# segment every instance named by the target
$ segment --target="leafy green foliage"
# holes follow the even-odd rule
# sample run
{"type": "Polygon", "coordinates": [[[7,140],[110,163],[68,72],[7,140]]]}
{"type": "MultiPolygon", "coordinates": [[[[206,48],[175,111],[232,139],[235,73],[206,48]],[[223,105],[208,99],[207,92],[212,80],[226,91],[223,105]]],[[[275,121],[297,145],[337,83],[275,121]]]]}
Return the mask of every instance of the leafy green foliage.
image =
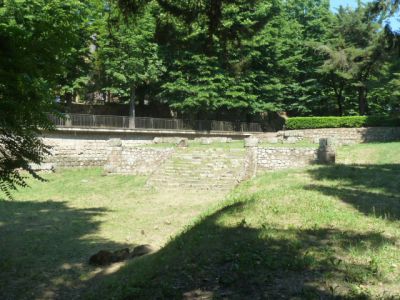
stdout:
{"type": "Polygon", "coordinates": [[[108,10],[104,12],[103,20],[100,20],[96,37],[96,45],[99,49],[95,52],[98,63],[98,69],[102,84],[102,90],[111,93],[124,99],[128,99],[140,85],[149,85],[158,80],[165,70],[162,60],[159,57],[159,46],[155,43],[154,38],[156,23],[154,15],[157,14],[155,6],[149,6],[139,17],[128,19],[124,19],[113,4],[109,4],[108,10]]]}
{"type": "Polygon", "coordinates": [[[39,163],[48,151],[39,138],[39,129],[47,130],[52,128],[52,124],[48,121],[47,113],[56,110],[53,104],[59,83],[59,77],[68,67],[70,62],[69,58],[75,51],[74,47],[80,39],[79,30],[84,22],[84,6],[81,1],[73,0],[67,2],[63,1],[27,0],[22,1],[6,0],[0,7],[0,190],[7,193],[19,186],[25,186],[25,181],[19,170],[24,170],[36,176],[29,162],[39,163]]]}
{"type": "Polygon", "coordinates": [[[400,118],[381,117],[371,116],[351,116],[349,117],[300,117],[290,118],[286,120],[285,127],[287,129],[304,129],[327,128],[349,128],[372,127],[378,127],[380,126],[385,127],[400,126],[400,118]]]}
{"type": "Polygon", "coordinates": [[[292,115],[323,115],[392,114],[397,112],[398,96],[384,92],[397,81],[390,82],[400,70],[396,63],[397,35],[384,28],[371,9],[372,5],[360,5],[357,9],[341,8],[336,15],[329,10],[329,0],[249,1],[206,0],[194,1],[162,0],[120,0],[115,2],[96,0],[96,13],[92,13],[94,21],[89,31],[95,50],[89,60],[92,68],[87,77],[77,77],[72,85],[73,92],[79,94],[86,82],[90,90],[102,92],[108,101],[133,102],[144,106],[144,99],[157,103],[166,103],[176,113],[191,118],[230,118],[252,120],[269,111],[285,111],[292,115]]]}

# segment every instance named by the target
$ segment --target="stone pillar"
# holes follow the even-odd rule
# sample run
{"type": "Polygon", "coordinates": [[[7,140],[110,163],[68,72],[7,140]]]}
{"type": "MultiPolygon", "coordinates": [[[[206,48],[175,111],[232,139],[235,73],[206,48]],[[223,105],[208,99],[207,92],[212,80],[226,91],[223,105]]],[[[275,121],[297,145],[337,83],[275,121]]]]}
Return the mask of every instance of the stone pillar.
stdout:
{"type": "Polygon", "coordinates": [[[136,127],[135,121],[135,117],[129,117],[129,129],[135,129],[136,127]]]}
{"type": "Polygon", "coordinates": [[[69,114],[65,114],[65,127],[72,127],[72,123],[71,118],[69,114]]]}
{"type": "Polygon", "coordinates": [[[178,138],[176,142],[177,147],[183,148],[187,148],[188,146],[188,138],[178,138]]]}
{"type": "Polygon", "coordinates": [[[244,144],[245,148],[251,148],[258,147],[259,141],[259,139],[253,136],[251,136],[249,137],[244,140],[244,144]]]}
{"type": "Polygon", "coordinates": [[[251,137],[245,139],[244,142],[244,146],[246,149],[246,167],[244,179],[250,179],[256,176],[257,171],[258,157],[258,149],[259,139],[253,136],[249,136],[251,137]]]}
{"type": "Polygon", "coordinates": [[[104,166],[104,170],[108,173],[117,173],[119,172],[121,168],[123,163],[122,158],[122,142],[121,140],[117,138],[118,139],[110,139],[108,142],[108,146],[110,149],[109,155],[108,155],[106,163],[104,166]]]}
{"type": "Polygon", "coordinates": [[[336,160],[336,148],[335,150],[333,139],[329,138],[323,138],[319,140],[318,158],[318,162],[322,164],[334,164],[336,160]]]}

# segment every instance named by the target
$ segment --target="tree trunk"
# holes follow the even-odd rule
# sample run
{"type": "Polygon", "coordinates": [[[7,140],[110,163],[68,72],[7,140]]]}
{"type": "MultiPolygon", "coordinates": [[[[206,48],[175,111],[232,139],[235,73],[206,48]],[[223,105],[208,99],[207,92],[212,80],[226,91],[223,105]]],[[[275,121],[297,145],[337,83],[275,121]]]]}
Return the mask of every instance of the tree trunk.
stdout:
{"type": "Polygon", "coordinates": [[[135,118],[136,114],[135,105],[135,89],[132,85],[130,92],[130,100],[129,117],[129,128],[135,128],[135,118]]]}
{"type": "Polygon", "coordinates": [[[337,86],[334,79],[331,79],[332,85],[333,90],[336,96],[336,98],[338,106],[338,110],[339,116],[343,116],[343,96],[344,84],[341,82],[337,83],[339,84],[337,86]]]}
{"type": "Polygon", "coordinates": [[[359,87],[358,91],[359,101],[359,111],[360,115],[366,115],[367,111],[367,97],[366,88],[364,87],[359,87]]]}
{"type": "Polygon", "coordinates": [[[71,112],[72,109],[73,95],[72,93],[65,93],[64,96],[64,100],[66,105],[65,108],[67,113],[71,112]]]}
{"type": "Polygon", "coordinates": [[[338,95],[337,96],[338,108],[339,116],[343,116],[343,110],[342,95],[340,94],[338,95]]]}

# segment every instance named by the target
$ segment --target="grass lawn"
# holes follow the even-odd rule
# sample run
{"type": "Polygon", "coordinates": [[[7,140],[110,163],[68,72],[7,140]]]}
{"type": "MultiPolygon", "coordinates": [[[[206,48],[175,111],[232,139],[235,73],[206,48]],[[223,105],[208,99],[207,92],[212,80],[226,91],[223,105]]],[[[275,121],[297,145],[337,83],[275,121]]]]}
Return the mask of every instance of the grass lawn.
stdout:
{"type": "Polygon", "coordinates": [[[131,262],[119,271],[94,286],[88,295],[93,299],[100,297],[122,299],[341,299],[400,299],[400,143],[347,146],[339,150],[339,161],[346,157],[347,165],[325,166],[296,170],[267,173],[238,187],[218,208],[210,209],[199,218],[193,226],[188,227],[157,253],[131,262]],[[366,159],[363,164],[350,165],[352,157],[356,163],[361,158],[366,159]]]}
{"type": "Polygon", "coordinates": [[[342,147],[339,152],[337,165],[266,173],[240,185],[223,201],[220,196],[202,192],[191,194],[181,191],[174,195],[145,190],[143,186],[145,179],[140,177],[120,176],[102,176],[100,170],[65,171],[47,175],[48,183],[32,182],[32,188],[23,190],[16,195],[16,201],[0,201],[0,299],[65,298],[73,299],[80,296],[93,299],[324,299],[328,298],[371,299],[400,299],[400,143],[358,145],[342,147]],[[102,269],[87,266],[87,258],[100,249],[114,249],[147,243],[161,248],[157,253],[122,264],[102,269]]]}
{"type": "Polygon", "coordinates": [[[149,244],[158,249],[166,243],[201,212],[214,203],[221,199],[223,195],[203,193],[197,196],[181,190],[178,194],[160,193],[143,188],[147,178],[131,176],[103,176],[101,169],[86,169],[84,170],[65,170],[44,176],[49,182],[30,181],[31,188],[24,189],[14,195],[16,199],[11,201],[0,200],[0,299],[32,299],[75,298],[80,294],[85,282],[94,276],[115,271],[120,265],[105,269],[89,267],[87,263],[90,256],[101,250],[117,250],[126,247],[132,248],[139,244],[149,244]]]}

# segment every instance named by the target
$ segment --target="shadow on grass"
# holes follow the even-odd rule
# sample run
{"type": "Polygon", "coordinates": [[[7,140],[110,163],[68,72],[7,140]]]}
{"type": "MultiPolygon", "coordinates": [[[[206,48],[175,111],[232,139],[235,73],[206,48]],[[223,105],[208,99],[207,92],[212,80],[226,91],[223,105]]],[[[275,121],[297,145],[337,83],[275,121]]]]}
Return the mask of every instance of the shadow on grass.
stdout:
{"type": "Polygon", "coordinates": [[[318,184],[312,184],[307,188],[318,191],[326,195],[338,197],[344,202],[350,204],[366,215],[380,217],[390,220],[400,220],[400,164],[387,164],[385,165],[338,165],[321,167],[309,171],[318,184]],[[329,186],[324,184],[324,180],[330,180],[329,186]],[[337,184],[332,185],[332,181],[337,184]]]}
{"type": "Polygon", "coordinates": [[[226,207],[203,219],[177,237],[161,250],[151,256],[144,257],[132,262],[106,280],[98,282],[89,293],[89,298],[96,299],[100,297],[119,299],[293,299],[362,299],[367,296],[352,290],[354,284],[364,284],[372,279],[378,279],[380,275],[377,265],[372,261],[366,264],[351,263],[342,259],[350,246],[361,251],[373,248],[379,248],[395,242],[376,232],[360,234],[350,231],[343,232],[327,228],[310,230],[276,228],[268,224],[268,220],[259,228],[250,227],[244,219],[236,224],[222,225],[221,218],[238,214],[252,204],[252,199],[245,202],[238,202],[226,207]]]}
{"type": "Polygon", "coordinates": [[[66,203],[50,201],[44,202],[31,201],[19,202],[0,200],[0,291],[1,299],[63,298],[63,293],[71,293],[73,281],[78,281],[83,269],[88,268],[87,263],[88,257],[100,249],[114,249],[122,246],[106,240],[98,240],[90,236],[98,231],[101,222],[95,220],[107,211],[101,208],[79,209],[69,207],[66,203]]]}

